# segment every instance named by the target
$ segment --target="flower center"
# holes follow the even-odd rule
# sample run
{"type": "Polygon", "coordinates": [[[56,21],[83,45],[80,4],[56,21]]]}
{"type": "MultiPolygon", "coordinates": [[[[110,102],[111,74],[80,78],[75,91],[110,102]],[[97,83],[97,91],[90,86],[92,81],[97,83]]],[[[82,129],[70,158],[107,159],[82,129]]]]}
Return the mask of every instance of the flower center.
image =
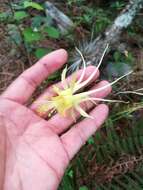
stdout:
{"type": "Polygon", "coordinates": [[[69,109],[73,107],[74,103],[74,95],[72,94],[72,90],[69,88],[65,90],[59,90],[58,95],[54,97],[51,98],[52,102],[53,102],[54,106],[57,110],[57,111],[63,115],[65,115],[65,112],[69,109]]]}

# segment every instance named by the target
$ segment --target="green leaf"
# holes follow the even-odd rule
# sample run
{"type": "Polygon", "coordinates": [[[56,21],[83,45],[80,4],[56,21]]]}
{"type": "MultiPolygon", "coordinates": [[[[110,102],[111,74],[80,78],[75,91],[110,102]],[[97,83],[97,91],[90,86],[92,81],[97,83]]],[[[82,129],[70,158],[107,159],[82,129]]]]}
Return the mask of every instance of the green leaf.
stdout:
{"type": "Polygon", "coordinates": [[[53,27],[49,26],[44,28],[44,32],[46,32],[47,33],[49,37],[57,39],[60,37],[60,33],[58,29],[57,29],[53,27]]]}
{"type": "Polygon", "coordinates": [[[38,10],[44,10],[44,9],[39,3],[26,1],[24,3],[24,8],[28,8],[31,7],[38,10]]]}
{"type": "Polygon", "coordinates": [[[74,174],[74,172],[75,171],[71,170],[68,172],[68,176],[71,178],[73,178],[74,174]]]}
{"type": "Polygon", "coordinates": [[[78,189],[80,190],[87,190],[89,189],[85,186],[83,186],[78,189]]]}
{"type": "Polygon", "coordinates": [[[29,16],[25,11],[18,11],[14,13],[14,19],[18,21],[19,21],[29,16]]]}
{"type": "Polygon", "coordinates": [[[32,18],[32,24],[31,25],[33,29],[36,28],[38,28],[39,29],[44,22],[45,22],[46,18],[38,15],[32,18]]]}
{"type": "Polygon", "coordinates": [[[36,49],[35,53],[34,53],[37,58],[39,59],[46,55],[48,53],[52,51],[49,49],[43,48],[39,48],[37,49],[36,49]]]}
{"type": "Polygon", "coordinates": [[[30,43],[36,41],[38,41],[42,39],[42,34],[39,32],[34,32],[31,28],[27,28],[23,30],[23,33],[25,41],[30,43]]]}
{"type": "Polygon", "coordinates": [[[90,137],[87,142],[89,143],[87,144],[95,144],[94,139],[93,137],[90,137]]]}

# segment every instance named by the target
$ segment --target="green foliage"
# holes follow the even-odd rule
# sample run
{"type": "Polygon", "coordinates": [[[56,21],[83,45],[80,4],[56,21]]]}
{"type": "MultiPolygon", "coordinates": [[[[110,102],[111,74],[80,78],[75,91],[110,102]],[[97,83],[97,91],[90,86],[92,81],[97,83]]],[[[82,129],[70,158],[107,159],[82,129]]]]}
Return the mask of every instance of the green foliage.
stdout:
{"type": "Polygon", "coordinates": [[[125,2],[121,1],[116,1],[111,3],[111,8],[114,8],[119,10],[123,8],[125,6],[125,2]]]}
{"type": "Polygon", "coordinates": [[[87,190],[89,189],[85,186],[83,186],[78,189],[80,190],[87,190]]]}
{"type": "Polygon", "coordinates": [[[111,22],[109,15],[109,11],[105,12],[104,9],[99,8],[89,7],[85,6],[84,8],[83,6],[84,14],[83,12],[82,16],[76,17],[77,26],[79,24],[83,24],[90,28],[90,30],[92,25],[94,27],[94,31],[96,35],[97,34],[105,29],[107,25],[109,25],[111,22]]]}
{"type": "Polygon", "coordinates": [[[69,170],[68,172],[68,176],[71,178],[75,177],[74,176],[74,174],[73,170],[69,170]]]}
{"type": "Polygon", "coordinates": [[[26,1],[24,1],[24,8],[28,8],[31,7],[40,11],[40,10],[44,10],[44,8],[38,3],[26,1]]]}
{"type": "Polygon", "coordinates": [[[14,19],[18,21],[22,20],[28,17],[29,15],[27,12],[23,11],[16,11],[14,14],[14,19]]]}
{"type": "Polygon", "coordinates": [[[43,37],[41,33],[39,32],[35,32],[30,28],[25,28],[23,31],[24,40],[29,43],[36,41],[38,41],[42,39],[43,37]]]}
{"type": "Polygon", "coordinates": [[[87,144],[92,144],[90,145],[94,144],[94,138],[92,137],[90,137],[87,142],[89,143],[87,144]]]}
{"type": "Polygon", "coordinates": [[[94,12],[96,12],[96,16],[95,29],[95,33],[98,33],[104,30],[107,26],[107,25],[111,24],[111,19],[110,21],[108,14],[107,16],[108,12],[106,12],[102,9],[98,9],[94,12]]]}
{"type": "Polygon", "coordinates": [[[86,0],[67,0],[67,4],[70,6],[78,5],[82,5],[85,1],[86,0]]]}
{"type": "Polygon", "coordinates": [[[60,33],[59,30],[51,26],[48,26],[44,28],[44,32],[48,34],[49,37],[57,39],[60,37],[60,33]]]}
{"type": "Polygon", "coordinates": [[[50,52],[52,51],[49,49],[41,48],[37,48],[34,54],[35,54],[35,55],[39,60],[41,58],[50,52]]]}
{"type": "Polygon", "coordinates": [[[117,51],[113,54],[114,61],[117,63],[120,62],[125,62],[127,64],[132,64],[134,61],[134,57],[132,53],[127,51],[123,52],[125,53],[121,53],[117,51]]]}
{"type": "Polygon", "coordinates": [[[43,6],[39,3],[33,2],[35,1],[27,0],[20,0],[19,2],[15,3],[11,3],[12,8],[15,10],[27,10],[29,8],[35,9],[39,11],[43,11],[44,10],[43,6]]]}
{"type": "Polygon", "coordinates": [[[51,23],[51,18],[49,17],[45,17],[47,16],[40,12],[44,10],[43,6],[39,3],[29,0],[20,0],[19,2],[10,4],[10,7],[12,11],[9,13],[3,13],[5,12],[0,13],[0,21],[4,21],[6,22],[8,27],[8,31],[12,40],[15,44],[19,45],[17,46],[23,45],[26,50],[26,52],[32,53],[33,52],[34,54],[38,59],[42,57],[50,51],[49,47],[45,48],[35,48],[35,43],[37,46],[37,42],[40,42],[45,39],[51,39],[49,40],[55,39],[59,39],[60,37],[60,31],[56,28],[50,25],[49,23],[51,23]]]}
{"type": "Polygon", "coordinates": [[[46,18],[43,16],[37,15],[31,18],[32,23],[31,21],[31,26],[34,30],[36,27],[39,31],[41,29],[39,28],[43,25],[42,24],[46,22],[46,18]]]}

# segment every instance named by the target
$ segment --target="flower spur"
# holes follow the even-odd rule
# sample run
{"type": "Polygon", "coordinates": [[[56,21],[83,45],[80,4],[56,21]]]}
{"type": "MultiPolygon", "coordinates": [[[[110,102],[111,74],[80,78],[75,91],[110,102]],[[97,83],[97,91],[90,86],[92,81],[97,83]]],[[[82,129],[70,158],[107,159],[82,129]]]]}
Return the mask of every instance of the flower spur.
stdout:
{"type": "Polygon", "coordinates": [[[90,102],[96,103],[96,101],[117,102],[122,102],[124,101],[115,100],[111,100],[99,98],[93,98],[91,95],[95,93],[103,90],[114,84],[123,78],[131,73],[132,73],[132,71],[120,77],[114,81],[100,88],[88,91],[83,92],[79,92],[82,88],[86,86],[93,78],[96,74],[101,64],[105,54],[108,48],[108,44],[104,51],[100,61],[98,65],[89,78],[87,78],[84,82],[83,80],[86,70],[86,64],[82,54],[81,53],[77,48],[77,50],[81,56],[84,66],[82,73],[78,81],[75,74],[74,74],[72,79],[68,84],[66,80],[67,67],[64,69],[61,75],[61,81],[63,89],[56,86],[53,86],[53,91],[55,92],[56,96],[49,98],[48,97],[39,103],[38,104],[36,111],[40,116],[46,115],[50,117],[52,113],[56,111],[57,112],[64,117],[68,116],[68,115],[72,117],[75,121],[75,110],[80,113],[81,116],[85,117],[92,118],[91,116],[82,109],[81,104],[83,102],[92,101],[90,102]]]}

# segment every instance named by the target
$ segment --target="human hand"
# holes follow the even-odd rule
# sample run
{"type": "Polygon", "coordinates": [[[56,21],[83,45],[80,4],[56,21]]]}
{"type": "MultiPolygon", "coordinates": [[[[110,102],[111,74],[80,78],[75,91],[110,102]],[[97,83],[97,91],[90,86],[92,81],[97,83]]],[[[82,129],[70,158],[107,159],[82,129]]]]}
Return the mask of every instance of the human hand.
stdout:
{"type": "MultiPolygon", "coordinates": [[[[67,60],[67,55],[66,51],[61,49],[53,52],[49,54],[19,76],[0,97],[0,156],[1,163],[0,166],[0,170],[1,185],[0,189],[9,190],[56,190],[60,182],[66,168],[70,161],[86,141],[104,122],[108,114],[108,107],[103,104],[97,105],[90,113],[94,119],[87,118],[75,124],[73,120],[74,119],[62,117],[58,113],[48,120],[46,120],[36,114],[35,109],[36,109],[35,104],[28,106],[25,105],[38,85],[52,73],[60,68],[67,60]],[[69,128],[72,124],[73,128],[69,128]]],[[[110,87],[94,94],[95,97],[102,98],[109,94],[112,88],[110,87]]],[[[46,96],[53,97],[52,87],[48,87],[44,93],[35,102],[41,101],[46,96]]],[[[90,66],[86,70],[84,80],[89,77],[95,68],[96,67],[90,66]]],[[[97,84],[95,84],[93,88],[98,88],[107,85],[107,81],[102,81],[97,84]]],[[[91,109],[94,105],[88,102],[87,106],[83,105],[84,109],[91,109]]],[[[99,73],[98,71],[94,79],[95,81],[98,77],[99,73]]],[[[81,71],[78,71],[77,75],[81,75],[81,71]]],[[[78,113],[75,117],[79,118],[78,113]]]]}

